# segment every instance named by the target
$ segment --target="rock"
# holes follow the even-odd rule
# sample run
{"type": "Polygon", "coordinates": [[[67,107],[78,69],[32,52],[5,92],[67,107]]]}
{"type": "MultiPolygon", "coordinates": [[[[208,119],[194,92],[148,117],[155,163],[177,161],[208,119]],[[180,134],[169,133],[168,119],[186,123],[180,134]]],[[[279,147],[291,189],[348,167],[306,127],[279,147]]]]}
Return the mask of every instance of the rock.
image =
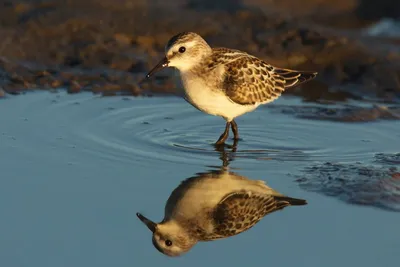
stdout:
{"type": "Polygon", "coordinates": [[[101,84],[97,84],[93,85],[92,90],[92,92],[97,93],[111,92],[120,91],[121,87],[121,86],[117,84],[108,83],[105,83],[101,84]]]}
{"type": "Polygon", "coordinates": [[[61,80],[53,80],[50,84],[51,87],[53,88],[57,88],[61,87],[63,83],[62,82],[61,80]]]}
{"type": "Polygon", "coordinates": [[[68,87],[67,92],[71,94],[78,93],[80,92],[82,87],[79,83],[75,81],[71,81],[68,87]]]}
{"type": "Polygon", "coordinates": [[[21,94],[25,89],[23,85],[14,83],[10,83],[3,85],[3,89],[6,93],[10,94],[15,95],[21,94]]]}

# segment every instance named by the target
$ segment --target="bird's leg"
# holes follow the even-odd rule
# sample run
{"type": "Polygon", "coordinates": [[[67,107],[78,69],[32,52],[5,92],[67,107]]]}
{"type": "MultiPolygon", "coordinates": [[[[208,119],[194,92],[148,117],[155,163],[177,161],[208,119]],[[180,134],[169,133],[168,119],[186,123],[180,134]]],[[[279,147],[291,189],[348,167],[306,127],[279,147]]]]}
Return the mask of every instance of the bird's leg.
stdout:
{"type": "Polygon", "coordinates": [[[234,134],[234,140],[239,140],[239,136],[237,123],[234,121],[236,120],[232,120],[231,123],[231,127],[234,134]]]}
{"type": "Polygon", "coordinates": [[[221,135],[219,139],[217,140],[216,145],[220,145],[225,143],[225,141],[228,137],[229,135],[229,131],[231,123],[232,122],[227,122],[226,125],[225,130],[221,135]]]}

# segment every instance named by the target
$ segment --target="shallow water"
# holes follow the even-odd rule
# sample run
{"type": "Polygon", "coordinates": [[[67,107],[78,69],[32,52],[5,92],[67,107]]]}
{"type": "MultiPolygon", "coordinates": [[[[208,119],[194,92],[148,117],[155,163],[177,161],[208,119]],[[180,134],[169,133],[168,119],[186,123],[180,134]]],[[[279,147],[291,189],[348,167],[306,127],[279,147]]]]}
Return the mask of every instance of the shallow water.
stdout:
{"type": "Polygon", "coordinates": [[[252,265],[307,266],[395,266],[399,260],[400,240],[400,183],[398,164],[400,125],[399,120],[381,120],[365,123],[347,123],[325,120],[303,119],[285,111],[292,106],[305,107],[299,99],[284,97],[237,120],[242,139],[234,152],[229,146],[217,152],[212,145],[224,128],[224,120],[199,112],[181,99],[173,97],[134,98],[128,97],[102,97],[90,94],[69,94],[40,92],[0,100],[0,213],[0,262],[2,266],[134,266],[138,264],[172,266],[187,264],[191,266],[217,265],[232,266],[252,265]],[[306,199],[309,205],[300,207],[289,207],[266,217],[252,229],[235,237],[196,245],[189,253],[180,258],[168,259],[151,245],[151,234],[136,217],[135,213],[140,212],[157,221],[162,220],[165,201],[173,189],[183,180],[196,174],[218,168],[225,164],[237,173],[252,179],[261,179],[275,189],[288,196],[306,199]],[[369,181],[365,183],[354,182],[360,177],[369,181]]]}

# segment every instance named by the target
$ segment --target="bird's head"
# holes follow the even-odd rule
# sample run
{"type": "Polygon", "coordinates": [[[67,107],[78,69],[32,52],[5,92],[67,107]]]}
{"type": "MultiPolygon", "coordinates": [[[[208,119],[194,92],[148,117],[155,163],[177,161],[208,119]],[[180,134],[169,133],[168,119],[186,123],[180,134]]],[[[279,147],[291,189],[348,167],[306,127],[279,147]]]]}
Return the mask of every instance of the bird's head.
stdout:
{"type": "Polygon", "coordinates": [[[198,241],[194,238],[189,236],[185,230],[178,224],[174,221],[170,221],[158,224],[155,223],[139,213],[137,213],[137,217],[152,231],[153,235],[152,240],[154,247],[162,253],[168,256],[173,257],[180,256],[185,253],[189,251],[198,241]]]}
{"type": "Polygon", "coordinates": [[[160,70],[166,67],[174,67],[183,72],[191,69],[202,61],[204,58],[212,53],[212,49],[203,38],[199,35],[195,33],[191,32],[184,32],[176,35],[171,38],[168,42],[165,48],[165,57],[147,74],[146,78],[148,78],[155,73],[160,70]]]}

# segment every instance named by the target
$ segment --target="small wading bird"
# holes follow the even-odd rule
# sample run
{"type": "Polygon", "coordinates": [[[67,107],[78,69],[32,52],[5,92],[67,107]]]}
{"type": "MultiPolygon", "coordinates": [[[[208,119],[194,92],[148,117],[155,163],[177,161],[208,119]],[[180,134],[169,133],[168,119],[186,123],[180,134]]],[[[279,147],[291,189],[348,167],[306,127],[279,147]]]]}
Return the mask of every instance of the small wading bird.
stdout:
{"type": "Polygon", "coordinates": [[[259,105],[271,102],[278,98],[284,90],[304,83],[316,77],[317,72],[300,71],[275,67],[254,56],[241,51],[227,48],[211,48],[205,40],[197,34],[192,32],[183,32],[172,37],[168,42],[165,48],[165,57],[147,74],[146,78],[166,67],[174,67],[179,70],[185,93],[185,99],[196,108],[206,113],[224,118],[226,122],[225,130],[216,143],[217,145],[224,144],[229,134],[230,126],[233,132],[235,141],[239,139],[238,127],[235,118],[256,109],[259,105]]]}
{"type": "Polygon", "coordinates": [[[171,194],[166,203],[164,218],[159,224],[155,223],[141,214],[137,213],[138,218],[153,232],[152,241],[156,249],[168,256],[179,256],[189,251],[198,241],[209,241],[233,236],[243,232],[252,227],[268,214],[292,205],[307,205],[306,200],[293,198],[281,194],[268,186],[262,180],[252,180],[228,171],[223,170],[200,173],[183,181],[171,194]]]}

